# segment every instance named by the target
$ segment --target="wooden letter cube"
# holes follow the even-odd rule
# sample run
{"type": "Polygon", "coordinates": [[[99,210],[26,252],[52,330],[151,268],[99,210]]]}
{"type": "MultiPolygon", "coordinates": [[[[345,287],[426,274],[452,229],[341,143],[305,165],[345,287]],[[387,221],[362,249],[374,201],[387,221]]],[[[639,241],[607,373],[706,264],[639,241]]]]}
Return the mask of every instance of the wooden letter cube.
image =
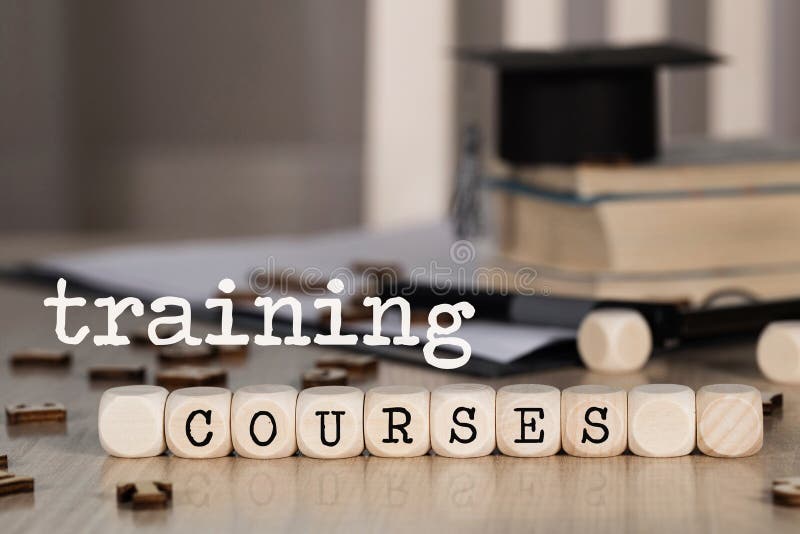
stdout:
{"type": "Polygon", "coordinates": [[[625,450],[627,442],[627,394],[623,389],[599,385],[583,385],[568,388],[562,391],[561,417],[562,445],[565,452],[570,455],[584,457],[607,457],[622,454],[625,450]]]}
{"type": "Polygon", "coordinates": [[[707,455],[718,457],[741,457],[753,455],[761,449],[763,442],[763,412],[760,392],[751,386],[734,384],[718,384],[704,386],[697,391],[697,441],[699,450],[707,455]]]}
{"type": "Polygon", "coordinates": [[[649,384],[635,387],[628,392],[628,446],[631,452],[639,456],[654,457],[672,457],[690,454],[694,450],[696,422],[695,407],[695,392],[687,386],[670,384],[649,384]]]}
{"type": "Polygon", "coordinates": [[[560,414],[561,400],[561,392],[556,388],[546,385],[519,384],[502,387],[496,394],[496,436],[498,449],[505,455],[520,457],[538,457],[556,454],[561,449],[561,418],[560,414]]]}
{"type": "Polygon", "coordinates": [[[345,458],[360,455],[364,448],[363,416],[364,406],[364,394],[360,389],[347,386],[321,386],[306,389],[300,392],[297,402],[296,417],[296,434],[298,447],[304,455],[315,458],[345,458]]]}
{"type": "Polygon", "coordinates": [[[430,403],[430,392],[422,386],[379,386],[368,391],[365,398],[365,439],[366,447],[372,455],[386,457],[411,457],[425,455],[430,449],[429,413],[430,403]]]}
{"type": "Polygon", "coordinates": [[[106,390],[101,397],[98,413],[98,429],[101,446],[110,455],[127,458],[140,458],[161,455],[166,449],[164,423],[165,406],[168,394],[167,390],[159,386],[139,385],[116,387],[106,390]]]}
{"type": "Polygon", "coordinates": [[[174,390],[167,399],[165,414],[165,428],[167,445],[174,455],[186,458],[213,458],[227,456],[232,450],[230,413],[231,415],[231,391],[217,387],[192,387],[174,390]]]}
{"type": "Polygon", "coordinates": [[[640,313],[631,309],[606,308],[592,311],[584,318],[579,327],[577,340],[580,357],[587,368],[598,372],[617,373],[639,370],[648,361],[652,347],[652,338],[649,326],[640,313]]]}
{"type": "Polygon", "coordinates": [[[295,411],[298,392],[294,387],[283,385],[255,385],[245,387],[236,391],[233,396],[231,414],[231,429],[233,446],[239,456],[260,459],[289,457],[297,451],[295,432],[295,411]]]}
{"type": "Polygon", "coordinates": [[[477,384],[453,384],[436,388],[431,395],[431,416],[430,425],[432,450],[442,457],[467,458],[484,456],[492,453],[496,446],[495,431],[495,390],[487,385],[477,384]]]}
{"type": "Polygon", "coordinates": [[[792,384],[800,384],[800,321],[777,321],[768,325],[760,335],[757,347],[757,364],[762,373],[771,381],[792,384]]]}

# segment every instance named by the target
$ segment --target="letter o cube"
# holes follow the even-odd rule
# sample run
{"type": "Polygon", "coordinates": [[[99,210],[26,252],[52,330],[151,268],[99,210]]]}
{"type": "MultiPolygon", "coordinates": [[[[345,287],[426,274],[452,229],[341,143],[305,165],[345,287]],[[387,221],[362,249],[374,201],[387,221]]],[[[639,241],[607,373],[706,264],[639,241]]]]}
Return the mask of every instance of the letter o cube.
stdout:
{"type": "Polygon", "coordinates": [[[429,413],[430,407],[430,392],[424,387],[396,385],[371,388],[366,394],[364,414],[365,420],[365,444],[371,455],[386,457],[411,457],[425,455],[430,449],[429,413]]]}
{"type": "Polygon", "coordinates": [[[436,388],[431,394],[431,447],[437,455],[456,458],[467,458],[484,456],[492,453],[496,446],[495,425],[495,390],[489,386],[481,384],[453,384],[436,388]]]}
{"type": "Polygon", "coordinates": [[[165,451],[164,414],[168,391],[162,387],[145,385],[133,385],[110,388],[104,392],[99,405],[98,418],[98,429],[101,445],[108,454],[119,457],[130,458],[140,458],[160,455],[165,451]]]}
{"type": "Polygon", "coordinates": [[[496,402],[496,436],[498,449],[505,455],[520,457],[540,457],[556,454],[561,448],[560,408],[561,404],[561,392],[556,387],[533,384],[518,384],[503,387],[497,391],[496,402]]]}
{"type": "Polygon", "coordinates": [[[296,417],[296,432],[298,448],[305,456],[328,459],[353,457],[362,454],[364,447],[363,418],[364,404],[364,393],[358,388],[346,386],[321,386],[306,389],[300,392],[297,400],[296,417]]]}
{"type": "Polygon", "coordinates": [[[165,413],[165,426],[167,445],[175,456],[186,458],[213,458],[227,456],[232,450],[230,412],[231,414],[231,391],[217,387],[190,387],[173,391],[167,399],[165,413]]]}
{"type": "Polygon", "coordinates": [[[285,385],[254,385],[238,389],[233,395],[231,413],[231,428],[233,448],[239,456],[258,459],[281,458],[293,455],[297,449],[295,429],[295,412],[298,392],[295,388],[285,385]]]}
{"type": "Polygon", "coordinates": [[[624,389],[600,385],[580,385],[562,390],[561,421],[563,450],[569,455],[583,457],[606,457],[619,455],[625,451],[627,443],[627,395],[624,389]]]}

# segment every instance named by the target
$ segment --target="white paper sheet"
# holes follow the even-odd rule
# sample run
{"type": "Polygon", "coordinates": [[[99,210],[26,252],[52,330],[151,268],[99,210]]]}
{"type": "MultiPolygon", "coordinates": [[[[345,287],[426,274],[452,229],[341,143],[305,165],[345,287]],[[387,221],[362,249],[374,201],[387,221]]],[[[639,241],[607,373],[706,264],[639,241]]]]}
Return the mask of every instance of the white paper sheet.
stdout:
{"type": "MultiPolygon", "coordinates": [[[[170,295],[184,297],[199,309],[203,308],[205,299],[217,293],[217,284],[223,278],[232,278],[239,287],[246,287],[253,268],[268,266],[279,268],[293,267],[298,270],[314,266],[326,274],[359,260],[371,260],[398,264],[409,272],[416,267],[425,267],[428,273],[433,262],[437,269],[451,269],[453,278],[470,271],[477,258],[453,261],[450,250],[454,240],[446,224],[413,228],[395,232],[371,233],[360,230],[337,232],[302,238],[261,238],[191,241],[163,244],[104,248],[93,252],[49,257],[34,263],[36,268],[111,294],[136,296],[147,299],[170,295]]],[[[511,324],[475,319],[464,321],[457,335],[471,343],[473,355],[498,363],[507,363],[557,341],[574,339],[575,333],[573,329],[511,324]]],[[[314,297],[301,297],[304,321],[314,325],[319,312],[313,308],[314,297]]],[[[386,336],[399,334],[399,321],[387,315],[384,330],[386,336]]],[[[426,325],[414,325],[413,334],[425,340],[426,325]]],[[[371,322],[367,322],[355,327],[362,331],[371,330],[371,322]]]]}

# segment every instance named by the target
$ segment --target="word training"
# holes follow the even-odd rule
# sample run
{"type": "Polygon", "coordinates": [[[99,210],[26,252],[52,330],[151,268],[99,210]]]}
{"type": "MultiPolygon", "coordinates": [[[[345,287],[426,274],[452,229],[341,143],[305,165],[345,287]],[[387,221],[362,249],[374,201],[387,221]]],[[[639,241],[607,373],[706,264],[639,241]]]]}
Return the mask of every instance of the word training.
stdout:
{"type": "MultiPolygon", "coordinates": [[[[220,334],[207,334],[204,339],[191,335],[192,310],[189,301],[181,297],[168,296],[155,299],[150,304],[150,311],[161,315],[148,323],[148,337],[153,344],[159,346],[183,342],[191,346],[197,346],[204,342],[210,345],[248,345],[251,336],[245,334],[233,334],[233,299],[220,297],[205,299],[206,309],[219,309],[221,313],[220,334]],[[179,328],[174,334],[163,338],[156,332],[160,325],[171,325],[179,328]],[[179,313],[172,315],[164,315],[168,308],[175,308],[179,313]]],[[[471,355],[471,346],[466,340],[453,336],[461,327],[462,318],[471,319],[475,313],[474,306],[463,301],[455,304],[439,304],[430,309],[423,351],[426,362],[439,369],[453,369],[466,365],[471,355]],[[451,346],[461,351],[457,357],[438,357],[435,352],[439,346],[451,346]],[[439,318],[444,315],[450,318],[442,325],[439,318]]],[[[253,306],[263,308],[264,321],[263,334],[255,335],[252,341],[259,346],[293,345],[304,346],[312,342],[311,337],[302,334],[302,305],[295,297],[284,297],[274,300],[270,297],[259,296],[254,299],[253,306]],[[285,308],[291,312],[292,334],[283,338],[273,335],[273,322],[276,312],[285,308]]],[[[360,341],[369,346],[401,345],[416,346],[420,344],[419,336],[411,335],[411,309],[407,300],[401,297],[392,297],[383,302],[381,298],[369,296],[363,299],[363,306],[372,308],[372,333],[363,335],[360,341]],[[392,337],[382,335],[383,316],[391,307],[399,310],[401,319],[400,334],[392,337]]],[[[140,317],[144,315],[144,304],[139,298],[127,297],[118,301],[111,296],[94,300],[95,307],[107,308],[107,333],[94,335],[93,341],[96,346],[115,346],[128,345],[131,339],[118,333],[117,319],[128,310],[133,316],[140,317]]],[[[44,306],[56,308],[56,335],[63,344],[78,345],[91,333],[88,326],[82,325],[73,336],[66,332],[66,313],[68,308],[86,306],[86,299],[79,297],[66,297],[66,280],[62,278],[57,281],[57,296],[43,299],[44,306]]],[[[359,340],[358,334],[341,334],[342,314],[342,303],[340,298],[316,298],[313,305],[316,309],[329,311],[329,328],[327,332],[314,334],[313,343],[320,345],[356,345],[359,340]]],[[[234,281],[226,278],[220,281],[218,288],[222,295],[231,295],[235,289],[234,281]]],[[[327,283],[328,291],[338,296],[345,288],[341,280],[333,279],[327,283]]]]}
{"type": "Polygon", "coordinates": [[[366,447],[371,455],[386,457],[415,457],[432,451],[441,456],[464,458],[486,456],[498,449],[502,454],[518,457],[550,456],[561,450],[574,457],[608,457],[622,454],[626,449],[637,455],[651,457],[674,457],[690,454],[696,447],[706,455],[731,458],[754,455],[763,444],[763,417],[760,392],[751,386],[731,384],[706,385],[696,392],[686,386],[671,384],[647,384],[627,391],[609,386],[583,385],[560,390],[546,385],[522,384],[503,387],[498,391],[484,384],[450,384],[431,391],[419,386],[380,386],[365,392],[350,386],[317,386],[300,392],[288,385],[252,385],[233,392],[221,387],[192,387],[169,392],[158,386],[125,386],[105,390],[100,402],[98,421],[100,440],[105,451],[114,456],[137,458],[161,455],[167,448],[176,456],[187,458],[212,458],[226,456],[235,450],[239,456],[260,459],[283,458],[299,452],[308,457],[327,459],[360,456],[366,447]]]}

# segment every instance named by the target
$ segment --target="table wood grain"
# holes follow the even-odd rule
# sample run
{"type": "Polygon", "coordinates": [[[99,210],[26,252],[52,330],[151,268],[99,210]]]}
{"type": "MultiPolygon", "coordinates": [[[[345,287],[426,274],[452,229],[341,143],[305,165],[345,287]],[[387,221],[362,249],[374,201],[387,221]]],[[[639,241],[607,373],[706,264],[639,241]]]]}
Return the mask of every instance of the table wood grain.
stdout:
{"type": "MultiPolygon", "coordinates": [[[[625,455],[602,459],[582,459],[560,454],[549,458],[519,459],[499,455],[461,460],[432,456],[408,459],[388,459],[366,456],[342,460],[316,460],[299,456],[278,460],[251,460],[232,456],[213,460],[187,460],[167,456],[138,460],[106,457],[98,441],[96,419],[102,387],[88,382],[88,367],[99,364],[132,363],[147,365],[150,384],[159,365],[154,350],[124,347],[101,348],[85,342],[77,348],[70,370],[13,370],[6,359],[16,349],[32,346],[57,347],[54,310],[41,306],[53,289],[4,280],[0,285],[0,403],[59,401],[68,407],[67,423],[0,427],[0,454],[8,454],[10,472],[35,477],[36,493],[0,497],[0,532],[112,531],[222,532],[235,530],[330,531],[591,532],[798,532],[800,509],[773,506],[768,488],[774,478],[800,475],[800,388],[768,384],[756,370],[752,340],[733,340],[682,349],[654,358],[642,372],[615,376],[596,374],[574,367],[495,380],[479,380],[496,387],[512,383],[545,383],[561,388],[577,384],[609,384],[627,388],[644,383],[680,383],[696,388],[709,383],[748,383],[760,389],[784,392],[784,407],[765,419],[765,447],[756,456],[742,459],[715,459],[698,454],[666,460],[625,455]],[[166,510],[136,511],[118,508],[115,498],[116,483],[144,479],[169,480],[174,486],[174,503],[166,510]]],[[[285,383],[298,386],[301,372],[327,351],[317,347],[253,347],[245,361],[224,364],[230,371],[229,388],[257,383],[285,383]]],[[[442,384],[477,380],[457,373],[382,361],[374,379],[354,384],[365,389],[378,384],[417,384],[432,388],[442,384]]],[[[89,307],[68,316],[69,329],[84,323],[97,330],[105,327],[103,311],[89,307]]],[[[147,322],[130,320],[121,330],[147,322]]],[[[198,330],[214,327],[197,323],[198,330]]]]}

